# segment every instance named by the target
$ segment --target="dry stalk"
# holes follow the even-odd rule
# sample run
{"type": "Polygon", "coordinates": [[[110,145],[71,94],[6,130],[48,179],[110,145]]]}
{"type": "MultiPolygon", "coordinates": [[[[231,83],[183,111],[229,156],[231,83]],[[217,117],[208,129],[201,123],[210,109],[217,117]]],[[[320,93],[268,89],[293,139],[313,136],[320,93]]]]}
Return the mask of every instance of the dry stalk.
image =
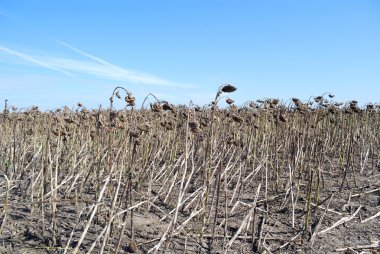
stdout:
{"type": "Polygon", "coordinates": [[[244,228],[246,227],[249,220],[254,213],[256,207],[256,203],[260,192],[261,187],[261,183],[260,183],[257,189],[254,201],[252,205],[252,207],[249,212],[245,217],[236,233],[234,235],[232,239],[227,243],[226,248],[224,253],[228,253],[228,251],[231,247],[234,242],[243,229],[244,228]]]}

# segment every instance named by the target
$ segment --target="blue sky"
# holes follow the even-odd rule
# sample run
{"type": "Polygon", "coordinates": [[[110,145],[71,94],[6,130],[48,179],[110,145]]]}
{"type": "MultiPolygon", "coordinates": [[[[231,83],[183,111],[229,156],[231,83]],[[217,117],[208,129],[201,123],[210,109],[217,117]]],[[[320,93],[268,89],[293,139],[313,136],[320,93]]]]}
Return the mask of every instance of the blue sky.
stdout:
{"type": "Polygon", "coordinates": [[[356,99],[363,104],[370,102],[380,102],[380,1],[360,0],[276,1],[202,0],[121,1],[73,0],[57,1],[1,0],[0,5],[0,103],[7,98],[10,104],[22,107],[37,105],[44,109],[60,107],[64,105],[73,106],[79,101],[90,107],[107,106],[109,96],[116,85],[123,86],[132,92],[140,103],[149,92],[160,98],[175,103],[187,104],[191,100],[197,104],[204,105],[212,100],[219,85],[226,83],[232,83],[239,88],[231,97],[240,105],[246,101],[272,97],[287,100],[294,96],[306,100],[313,96],[328,92],[335,94],[338,101],[356,99]]]}

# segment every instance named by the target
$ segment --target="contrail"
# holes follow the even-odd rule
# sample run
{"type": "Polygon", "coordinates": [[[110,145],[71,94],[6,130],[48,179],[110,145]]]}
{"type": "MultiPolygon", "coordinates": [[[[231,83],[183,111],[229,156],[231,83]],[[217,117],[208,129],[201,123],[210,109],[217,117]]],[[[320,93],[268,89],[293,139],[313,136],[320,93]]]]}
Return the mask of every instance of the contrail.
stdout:
{"type": "Polygon", "coordinates": [[[56,42],[76,52],[93,60],[97,62],[105,65],[111,67],[124,70],[124,69],[118,66],[112,64],[102,59],[87,53],[70,45],[69,44],[59,40],[56,40],[56,42]]]}
{"type": "Polygon", "coordinates": [[[12,21],[18,21],[18,19],[8,11],[4,9],[0,8],[0,16],[4,17],[12,21]]]}
{"type": "Polygon", "coordinates": [[[179,88],[189,88],[194,86],[174,82],[169,80],[166,80],[148,73],[139,72],[128,70],[108,62],[102,59],[87,53],[61,41],[56,41],[60,44],[74,51],[81,55],[93,60],[93,62],[77,61],[72,59],[51,57],[39,57],[23,53],[0,45],[0,51],[9,55],[17,57],[48,69],[58,71],[68,76],[74,76],[75,73],[89,74],[90,75],[108,79],[108,80],[131,81],[129,82],[179,88]]]}
{"type": "Polygon", "coordinates": [[[10,16],[6,13],[8,12],[3,11],[5,10],[0,9],[0,16],[7,17],[5,18],[10,18],[10,16]]]}
{"type": "Polygon", "coordinates": [[[55,40],[55,41],[63,46],[68,48],[81,55],[93,60],[94,61],[99,63],[119,73],[120,74],[121,73],[129,79],[138,82],[154,84],[160,85],[175,86],[179,86],[177,85],[176,85],[172,82],[155,76],[150,74],[131,71],[113,64],[106,61],[98,57],[92,55],[72,46],[69,44],[59,40],[55,40]]]}
{"type": "Polygon", "coordinates": [[[74,76],[73,74],[69,72],[59,68],[57,68],[35,58],[31,56],[21,52],[15,50],[9,49],[11,48],[4,47],[0,45],[0,51],[1,51],[7,54],[18,57],[25,60],[33,63],[46,68],[57,71],[69,76],[74,76]]]}

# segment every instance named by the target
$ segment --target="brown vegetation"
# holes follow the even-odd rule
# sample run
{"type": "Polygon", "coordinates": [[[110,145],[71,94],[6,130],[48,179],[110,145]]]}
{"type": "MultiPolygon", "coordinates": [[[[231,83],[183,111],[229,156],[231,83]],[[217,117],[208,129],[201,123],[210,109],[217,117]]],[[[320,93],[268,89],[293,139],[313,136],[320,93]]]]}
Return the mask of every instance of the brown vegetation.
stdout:
{"type": "Polygon", "coordinates": [[[118,86],[111,95],[109,109],[88,110],[80,102],[74,111],[66,107],[55,111],[41,112],[35,107],[22,111],[6,106],[0,117],[0,251],[8,253],[184,253],[276,253],[354,251],[375,251],[379,248],[380,162],[380,111],[378,106],[370,104],[361,109],[356,101],[341,104],[334,101],[332,95],[316,97],[306,102],[293,98],[288,105],[276,99],[259,100],[237,107],[232,99],[227,99],[228,108],[222,109],[217,106],[225,94],[237,90],[233,85],[220,86],[213,103],[203,108],[194,105],[176,106],[149,95],[154,101],[147,110],[144,104],[140,110],[134,109],[136,100],[132,93],[118,86]],[[113,100],[122,98],[121,93],[125,93],[126,109],[118,110],[113,109],[113,100]]]}

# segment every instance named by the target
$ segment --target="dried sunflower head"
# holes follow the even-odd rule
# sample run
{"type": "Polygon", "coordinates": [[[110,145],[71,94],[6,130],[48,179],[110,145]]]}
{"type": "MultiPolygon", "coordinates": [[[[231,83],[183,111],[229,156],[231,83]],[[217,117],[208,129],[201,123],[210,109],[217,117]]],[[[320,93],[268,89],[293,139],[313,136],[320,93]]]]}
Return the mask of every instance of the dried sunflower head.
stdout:
{"type": "Polygon", "coordinates": [[[279,99],[272,99],[270,102],[270,104],[275,105],[273,106],[278,105],[279,101],[279,99]]]}
{"type": "Polygon", "coordinates": [[[152,110],[152,111],[156,112],[160,112],[162,110],[162,106],[158,103],[152,103],[154,104],[150,104],[150,106],[152,110]]]}
{"type": "Polygon", "coordinates": [[[318,96],[314,98],[314,100],[317,104],[318,103],[322,102],[323,98],[322,96],[318,96]]]}
{"type": "Polygon", "coordinates": [[[287,122],[288,120],[287,116],[284,114],[280,114],[279,116],[279,120],[282,122],[287,122]]]}
{"type": "Polygon", "coordinates": [[[149,131],[151,127],[149,123],[146,122],[146,123],[141,124],[136,127],[142,132],[147,132],[149,131]]]}
{"type": "Polygon", "coordinates": [[[190,121],[189,123],[189,127],[192,128],[199,128],[199,122],[197,121],[190,121]]]}
{"type": "Polygon", "coordinates": [[[198,121],[190,121],[189,124],[190,131],[193,133],[199,133],[200,131],[200,125],[198,121]]]}
{"type": "Polygon", "coordinates": [[[292,98],[293,103],[297,106],[301,104],[301,103],[300,99],[296,98],[292,98]]]}
{"type": "Polygon", "coordinates": [[[173,111],[174,111],[175,108],[174,107],[172,104],[165,102],[167,103],[163,103],[162,105],[162,109],[166,111],[168,110],[173,111]]]}
{"type": "Polygon", "coordinates": [[[240,123],[242,123],[244,119],[241,117],[237,115],[233,115],[230,117],[234,120],[233,121],[240,123]]]}
{"type": "Polygon", "coordinates": [[[138,131],[134,130],[130,130],[129,135],[131,136],[129,137],[137,138],[141,135],[140,134],[138,131]]]}
{"type": "Polygon", "coordinates": [[[125,98],[126,103],[127,101],[127,106],[135,106],[135,99],[136,101],[135,97],[131,94],[128,94],[125,98]]]}
{"type": "Polygon", "coordinates": [[[230,93],[236,91],[237,89],[236,87],[230,84],[226,84],[222,86],[221,91],[225,93],[230,93]]]}
{"type": "Polygon", "coordinates": [[[226,101],[226,103],[230,105],[234,103],[234,100],[233,100],[229,98],[227,98],[226,101]]]}
{"type": "Polygon", "coordinates": [[[133,239],[128,245],[128,252],[132,253],[136,253],[138,252],[138,248],[136,243],[133,239]]]}
{"type": "Polygon", "coordinates": [[[370,104],[367,105],[366,108],[367,111],[372,111],[374,109],[374,105],[370,103],[370,104]]]}

